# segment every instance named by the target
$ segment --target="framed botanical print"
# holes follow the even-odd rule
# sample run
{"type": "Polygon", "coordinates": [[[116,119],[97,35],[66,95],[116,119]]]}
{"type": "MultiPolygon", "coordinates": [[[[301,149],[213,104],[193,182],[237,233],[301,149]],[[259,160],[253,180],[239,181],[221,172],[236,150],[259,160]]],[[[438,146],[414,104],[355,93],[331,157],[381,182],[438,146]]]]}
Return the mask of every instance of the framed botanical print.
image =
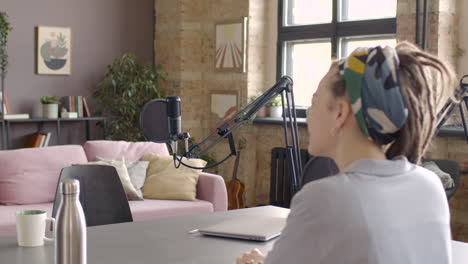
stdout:
{"type": "Polygon", "coordinates": [[[37,74],[62,75],[71,75],[71,28],[67,27],[60,27],[38,26],[37,29],[37,47],[36,64],[37,74]]]}

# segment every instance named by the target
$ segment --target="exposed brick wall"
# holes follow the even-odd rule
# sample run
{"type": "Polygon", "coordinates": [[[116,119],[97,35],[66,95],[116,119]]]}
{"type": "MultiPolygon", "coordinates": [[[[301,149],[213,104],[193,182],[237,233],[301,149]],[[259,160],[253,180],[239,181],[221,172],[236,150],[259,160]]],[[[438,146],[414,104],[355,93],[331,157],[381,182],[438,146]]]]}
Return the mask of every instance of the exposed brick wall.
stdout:
{"type": "Polygon", "coordinates": [[[198,141],[206,136],[215,125],[209,110],[210,101],[209,94],[211,90],[238,90],[240,94],[245,93],[247,87],[245,74],[239,73],[218,73],[214,71],[215,41],[215,22],[230,19],[240,18],[248,15],[248,1],[233,1],[221,0],[217,1],[197,0],[155,0],[156,18],[155,50],[156,63],[161,65],[163,70],[169,72],[169,77],[162,87],[167,95],[177,95],[181,97],[182,103],[182,111],[183,129],[189,131],[198,141]]]}
{"type": "MultiPolygon", "coordinates": [[[[156,14],[155,55],[156,64],[160,64],[163,70],[168,72],[168,78],[162,85],[166,95],[177,95],[181,97],[182,103],[182,117],[183,131],[187,131],[199,142],[212,132],[219,124],[219,120],[210,112],[210,92],[215,90],[230,91],[238,91],[240,98],[241,104],[245,104],[247,100],[247,73],[223,72],[216,72],[214,67],[215,55],[215,22],[241,18],[249,15],[249,0],[243,0],[238,1],[222,0],[155,0],[155,7],[156,14]]],[[[232,175],[233,157],[229,161],[210,171],[223,175],[227,181],[232,175]]],[[[227,154],[228,148],[227,144],[221,144],[210,153],[219,160],[227,154]]],[[[242,154],[241,164],[250,163],[246,160],[251,158],[246,150],[242,154]]],[[[240,179],[253,177],[246,177],[241,165],[239,173],[240,179]]],[[[240,134],[249,134],[247,128],[243,132],[240,134]]]]}

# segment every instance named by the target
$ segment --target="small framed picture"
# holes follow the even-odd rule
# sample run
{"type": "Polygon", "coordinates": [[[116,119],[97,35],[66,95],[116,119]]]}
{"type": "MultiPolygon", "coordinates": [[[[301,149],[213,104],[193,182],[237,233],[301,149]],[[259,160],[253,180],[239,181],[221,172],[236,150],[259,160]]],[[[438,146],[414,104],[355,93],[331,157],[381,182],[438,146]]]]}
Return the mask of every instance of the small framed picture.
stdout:
{"type": "Polygon", "coordinates": [[[71,28],[67,27],[60,27],[38,26],[37,29],[37,39],[36,46],[37,44],[36,66],[37,74],[60,75],[71,75],[71,28]]]}
{"type": "Polygon", "coordinates": [[[215,46],[216,50],[215,61],[215,71],[223,71],[246,72],[247,67],[246,62],[247,32],[247,17],[236,20],[232,20],[216,23],[216,42],[215,46]]]}
{"type": "Polygon", "coordinates": [[[219,122],[224,122],[232,118],[239,110],[239,100],[238,91],[222,91],[216,90],[216,91],[210,91],[211,114],[215,116],[215,120],[219,122]]]}

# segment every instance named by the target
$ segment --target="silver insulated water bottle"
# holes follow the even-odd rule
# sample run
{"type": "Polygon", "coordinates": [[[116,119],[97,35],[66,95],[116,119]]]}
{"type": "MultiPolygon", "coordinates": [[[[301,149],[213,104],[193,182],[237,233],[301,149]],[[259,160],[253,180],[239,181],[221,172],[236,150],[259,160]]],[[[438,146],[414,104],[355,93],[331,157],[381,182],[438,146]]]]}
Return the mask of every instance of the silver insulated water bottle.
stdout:
{"type": "Polygon", "coordinates": [[[60,187],[62,198],[56,214],[55,243],[55,264],[87,264],[87,242],[86,223],[83,210],[79,198],[80,185],[78,180],[72,179],[65,179],[60,183],[60,187]]]}

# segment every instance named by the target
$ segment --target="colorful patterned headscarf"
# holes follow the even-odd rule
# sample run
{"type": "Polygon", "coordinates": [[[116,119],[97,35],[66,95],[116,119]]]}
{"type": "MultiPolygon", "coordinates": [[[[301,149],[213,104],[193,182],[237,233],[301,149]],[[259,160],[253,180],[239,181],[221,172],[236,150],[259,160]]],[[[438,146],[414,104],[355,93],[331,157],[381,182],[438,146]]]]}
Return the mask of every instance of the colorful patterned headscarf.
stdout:
{"type": "Polygon", "coordinates": [[[382,48],[379,46],[372,48],[358,48],[350,55],[339,63],[340,73],[346,85],[352,106],[353,112],[358,122],[360,129],[366,136],[371,137],[377,144],[388,144],[394,140],[405,123],[408,115],[408,111],[405,105],[402,95],[397,71],[399,67],[399,60],[395,50],[390,47],[382,48]]]}

